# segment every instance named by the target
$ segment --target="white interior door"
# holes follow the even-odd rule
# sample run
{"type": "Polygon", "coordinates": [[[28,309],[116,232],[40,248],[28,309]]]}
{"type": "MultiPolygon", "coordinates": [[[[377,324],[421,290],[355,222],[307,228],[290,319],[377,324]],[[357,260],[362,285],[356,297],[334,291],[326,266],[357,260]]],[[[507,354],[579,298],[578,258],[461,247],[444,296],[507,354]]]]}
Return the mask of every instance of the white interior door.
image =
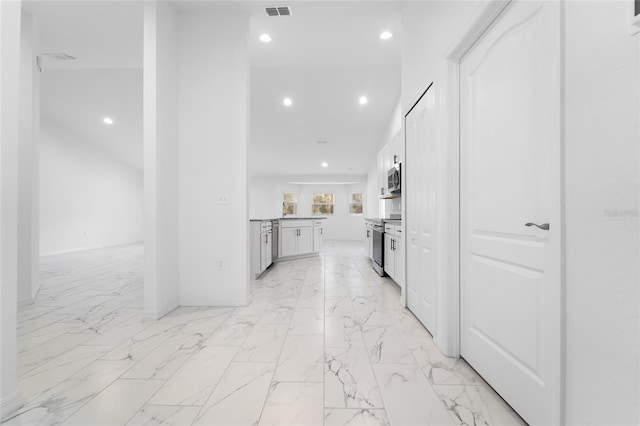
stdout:
{"type": "Polygon", "coordinates": [[[461,222],[460,226],[461,268],[460,272],[461,354],[529,424],[557,424],[560,420],[559,407],[561,347],[561,276],[560,155],[559,12],[557,2],[514,1],[460,62],[460,183],[461,222]],[[527,223],[550,224],[550,230],[540,229],[527,223]]]}
{"type": "Polygon", "coordinates": [[[433,334],[435,330],[436,304],[435,303],[437,275],[437,252],[434,248],[435,241],[436,219],[435,199],[436,193],[436,178],[435,97],[433,88],[429,88],[405,118],[406,136],[403,191],[406,201],[405,223],[406,229],[406,262],[405,281],[407,296],[407,306],[429,331],[433,334]]]}

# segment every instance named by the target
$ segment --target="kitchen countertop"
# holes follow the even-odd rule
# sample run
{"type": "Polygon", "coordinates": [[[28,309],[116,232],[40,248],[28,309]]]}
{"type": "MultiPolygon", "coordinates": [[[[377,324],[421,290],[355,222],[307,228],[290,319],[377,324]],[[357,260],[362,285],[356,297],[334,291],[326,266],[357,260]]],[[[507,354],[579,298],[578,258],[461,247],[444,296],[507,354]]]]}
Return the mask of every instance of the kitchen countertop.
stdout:
{"type": "Polygon", "coordinates": [[[402,221],[402,219],[392,219],[374,218],[366,218],[363,220],[368,221],[382,222],[389,223],[401,223],[402,221]]]}
{"type": "Polygon", "coordinates": [[[263,221],[284,220],[324,220],[328,218],[326,217],[315,216],[313,217],[283,217],[275,218],[255,219],[250,219],[250,221],[263,221]]]}

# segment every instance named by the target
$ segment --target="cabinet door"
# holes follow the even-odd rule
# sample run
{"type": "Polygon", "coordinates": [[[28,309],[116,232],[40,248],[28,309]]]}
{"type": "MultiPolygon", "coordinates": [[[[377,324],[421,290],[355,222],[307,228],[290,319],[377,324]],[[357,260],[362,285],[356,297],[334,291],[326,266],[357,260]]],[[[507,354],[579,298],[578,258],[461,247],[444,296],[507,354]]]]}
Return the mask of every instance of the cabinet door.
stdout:
{"type": "Polygon", "coordinates": [[[384,151],[379,151],[377,158],[377,164],[378,184],[377,191],[376,195],[378,196],[382,195],[387,192],[386,187],[387,189],[387,178],[386,173],[384,170],[384,151]]]}
{"type": "Polygon", "coordinates": [[[392,165],[392,159],[393,161],[391,150],[391,142],[383,148],[383,165],[382,176],[384,191],[385,195],[389,193],[388,186],[388,173],[392,165]]]}
{"type": "Polygon", "coordinates": [[[322,246],[323,230],[322,226],[314,226],[313,248],[313,252],[319,252],[322,250],[322,246]]]}
{"type": "Polygon", "coordinates": [[[404,241],[400,233],[400,236],[396,235],[395,240],[394,246],[395,250],[394,249],[395,264],[394,262],[395,275],[394,279],[399,286],[404,290],[405,276],[405,263],[404,246],[404,241]]]}
{"type": "Polygon", "coordinates": [[[265,244],[263,252],[264,252],[264,263],[263,270],[267,268],[272,262],[272,232],[270,231],[265,234],[264,243],[265,244]]]}
{"type": "Polygon", "coordinates": [[[402,136],[402,132],[400,130],[394,137],[392,142],[391,157],[390,155],[391,162],[392,166],[394,162],[394,158],[397,163],[402,163],[404,147],[404,140],[402,136]]]}
{"type": "Polygon", "coordinates": [[[391,278],[395,278],[395,255],[392,249],[392,242],[394,238],[392,234],[384,233],[384,270],[391,278]]]}
{"type": "Polygon", "coordinates": [[[368,247],[369,253],[369,257],[372,261],[373,259],[373,232],[374,231],[370,230],[368,244],[369,242],[369,249],[368,247]]]}
{"type": "Polygon", "coordinates": [[[307,254],[313,252],[313,227],[305,227],[303,228],[298,228],[299,230],[297,254],[307,254]]]}
{"type": "Polygon", "coordinates": [[[281,252],[279,255],[283,257],[292,256],[297,254],[297,236],[298,228],[281,228],[281,240],[280,242],[281,252]]]}

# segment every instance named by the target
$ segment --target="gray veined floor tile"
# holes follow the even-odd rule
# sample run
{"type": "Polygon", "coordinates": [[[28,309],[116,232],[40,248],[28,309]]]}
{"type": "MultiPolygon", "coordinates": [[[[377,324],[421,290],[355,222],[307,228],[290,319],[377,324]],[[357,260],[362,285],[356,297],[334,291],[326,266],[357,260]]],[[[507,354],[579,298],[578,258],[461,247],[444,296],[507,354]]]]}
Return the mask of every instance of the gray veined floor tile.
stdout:
{"type": "Polygon", "coordinates": [[[426,378],[417,364],[375,364],[373,367],[378,381],[388,416],[392,425],[450,425],[454,424],[445,406],[426,378]]]}
{"type": "Polygon", "coordinates": [[[159,389],[163,382],[159,380],[151,380],[119,379],[112,384],[63,423],[65,425],[70,425],[85,426],[90,425],[94,426],[103,425],[108,426],[125,424],[155,392],[159,389]]]}
{"type": "Polygon", "coordinates": [[[126,424],[126,426],[149,426],[153,425],[174,426],[182,426],[191,425],[200,411],[200,407],[181,406],[161,405],[146,405],[130,420],[126,424]]]}
{"type": "Polygon", "coordinates": [[[381,325],[379,326],[367,326],[363,327],[363,337],[372,363],[415,364],[416,362],[412,354],[393,325],[381,325]]]}
{"type": "Polygon", "coordinates": [[[274,382],[271,387],[259,422],[259,426],[282,426],[286,425],[297,426],[323,426],[323,387],[322,383],[296,383],[274,382]]]}
{"type": "Polygon", "coordinates": [[[241,346],[253,329],[259,318],[259,315],[243,316],[238,316],[232,315],[225,320],[211,335],[206,341],[206,346],[241,346]]]}
{"type": "Polygon", "coordinates": [[[354,310],[350,296],[341,296],[337,297],[326,297],[325,304],[325,314],[328,316],[355,316],[354,310]]]}
{"type": "Polygon", "coordinates": [[[166,379],[172,376],[175,371],[179,369],[186,360],[203,346],[204,340],[203,336],[199,334],[179,334],[172,336],[142,359],[135,364],[123,377],[131,379],[166,379]]]}
{"type": "Polygon", "coordinates": [[[256,425],[260,424],[402,426],[440,424],[518,424],[519,418],[462,359],[447,358],[437,349],[429,333],[410,312],[400,306],[398,287],[388,278],[375,275],[360,243],[326,241],[321,257],[276,263],[260,280],[251,281],[252,303],[244,308],[180,307],[157,321],[140,321],[140,310],[143,293],[143,252],[140,244],[41,258],[41,294],[32,306],[19,307],[19,385],[26,404],[6,425],[110,424],[227,425],[256,425]]]}
{"type": "Polygon", "coordinates": [[[355,321],[353,317],[347,316],[340,317],[325,317],[325,346],[333,348],[363,347],[364,343],[360,325],[355,321]]]}
{"type": "Polygon", "coordinates": [[[325,348],[325,407],[330,408],[383,408],[383,403],[373,371],[365,348],[350,347],[352,348],[325,348]]]}
{"type": "Polygon", "coordinates": [[[390,426],[390,424],[384,409],[325,409],[324,426],[390,426]]]}
{"type": "Polygon", "coordinates": [[[210,426],[239,426],[252,425],[258,422],[263,407],[271,384],[275,365],[268,363],[256,363],[232,362],[223,377],[206,403],[194,424],[210,426]]]}
{"type": "Polygon", "coordinates": [[[287,325],[273,324],[260,324],[255,326],[243,344],[235,357],[235,361],[256,362],[270,362],[274,363],[278,361],[288,328],[287,325]]]}
{"type": "Polygon", "coordinates": [[[128,361],[95,361],[71,376],[57,383],[43,383],[39,381],[32,382],[26,379],[19,381],[20,389],[31,387],[30,395],[25,402],[25,406],[19,411],[15,424],[54,425],[60,423],[100,393],[127,370],[133,364],[128,361]]]}
{"type": "Polygon", "coordinates": [[[205,347],[185,362],[171,377],[150,400],[149,404],[166,405],[203,406],[217,385],[238,351],[236,347],[205,347]]]}
{"type": "Polygon", "coordinates": [[[324,356],[323,349],[323,335],[299,335],[289,334],[286,339],[277,366],[274,380],[280,382],[323,382],[323,360],[324,356]]]}
{"type": "Polygon", "coordinates": [[[492,391],[482,386],[446,385],[436,385],[434,387],[448,410],[454,422],[459,425],[480,426],[503,425],[523,426],[526,425],[513,411],[513,410],[492,391]]]}
{"type": "Polygon", "coordinates": [[[322,309],[296,309],[293,314],[292,318],[290,322],[289,334],[323,334],[324,330],[324,314],[322,309]]]}
{"type": "Polygon", "coordinates": [[[483,381],[471,367],[462,358],[453,358],[445,356],[435,345],[432,338],[428,337],[410,338],[405,339],[412,353],[424,372],[429,381],[433,384],[470,385],[484,385],[483,381]]]}

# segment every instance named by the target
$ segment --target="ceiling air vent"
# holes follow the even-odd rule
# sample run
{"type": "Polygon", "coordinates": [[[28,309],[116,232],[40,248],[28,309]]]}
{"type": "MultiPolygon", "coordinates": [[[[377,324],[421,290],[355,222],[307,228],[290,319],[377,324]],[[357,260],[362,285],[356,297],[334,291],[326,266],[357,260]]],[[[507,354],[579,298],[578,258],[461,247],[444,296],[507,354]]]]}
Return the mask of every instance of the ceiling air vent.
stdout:
{"type": "Polygon", "coordinates": [[[266,7],[265,9],[268,16],[288,16],[292,15],[291,8],[288,6],[282,6],[278,7],[266,7]]]}
{"type": "Polygon", "coordinates": [[[57,60],[75,60],[76,58],[72,56],[65,53],[43,53],[42,56],[57,60]]]}

